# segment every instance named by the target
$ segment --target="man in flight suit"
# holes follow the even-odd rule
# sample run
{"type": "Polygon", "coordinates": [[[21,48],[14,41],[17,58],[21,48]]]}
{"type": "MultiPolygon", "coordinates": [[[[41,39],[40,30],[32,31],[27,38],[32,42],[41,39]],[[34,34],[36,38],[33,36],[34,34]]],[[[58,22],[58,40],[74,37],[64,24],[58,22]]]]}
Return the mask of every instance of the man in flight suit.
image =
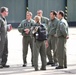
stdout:
{"type": "Polygon", "coordinates": [[[57,38],[58,36],[57,43],[57,53],[59,65],[60,66],[56,67],[56,69],[60,69],[67,68],[67,61],[66,48],[67,39],[69,38],[68,33],[68,24],[66,20],[64,18],[64,12],[62,11],[58,11],[58,12],[57,16],[60,21],[60,22],[57,28],[57,38]]]}
{"type": "Polygon", "coordinates": [[[18,28],[19,32],[22,33],[23,39],[22,43],[23,41],[23,67],[25,67],[27,63],[26,57],[27,57],[28,50],[28,46],[30,43],[31,53],[32,59],[31,57],[32,67],[33,65],[33,38],[32,40],[30,29],[33,24],[34,24],[34,20],[32,18],[32,13],[31,12],[27,12],[26,15],[26,19],[21,22],[18,28]]]}
{"type": "Polygon", "coordinates": [[[56,32],[59,20],[56,18],[57,13],[55,12],[57,11],[51,11],[50,14],[50,18],[51,18],[50,22],[50,26],[49,37],[51,38],[50,42],[51,40],[51,43],[53,51],[53,64],[50,65],[54,66],[57,65],[57,60],[56,53],[56,49],[57,41],[56,32]]]}
{"type": "Polygon", "coordinates": [[[7,22],[5,17],[8,16],[8,8],[6,7],[1,7],[0,12],[0,68],[6,67],[7,69],[9,66],[10,65],[6,65],[8,54],[8,44],[7,31],[10,31],[11,29],[9,25],[7,25],[7,22]]]}
{"type": "MultiPolygon", "coordinates": [[[[48,18],[43,16],[43,11],[42,10],[38,10],[37,13],[38,17],[39,15],[41,19],[41,23],[44,24],[45,24],[47,31],[50,31],[48,30],[49,26],[49,19],[48,18]]],[[[53,63],[52,52],[51,51],[52,47],[51,49],[51,43],[49,41],[48,45],[49,44],[47,48],[46,49],[47,55],[49,62],[47,62],[47,65],[49,65],[53,63]]],[[[50,40],[52,39],[47,38],[50,40]]]]}

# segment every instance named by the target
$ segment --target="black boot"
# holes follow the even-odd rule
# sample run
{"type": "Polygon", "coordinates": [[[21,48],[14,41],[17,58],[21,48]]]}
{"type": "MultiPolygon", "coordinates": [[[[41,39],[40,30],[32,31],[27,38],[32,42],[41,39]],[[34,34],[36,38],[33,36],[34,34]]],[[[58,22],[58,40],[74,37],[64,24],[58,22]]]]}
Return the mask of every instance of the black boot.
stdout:
{"type": "Polygon", "coordinates": [[[0,69],[3,68],[2,64],[1,66],[0,64],[0,69]]]}
{"type": "Polygon", "coordinates": [[[7,65],[3,65],[4,68],[9,68],[11,66],[7,65]]]}
{"type": "Polygon", "coordinates": [[[61,66],[59,66],[54,69],[63,69],[63,67],[61,66]]]}

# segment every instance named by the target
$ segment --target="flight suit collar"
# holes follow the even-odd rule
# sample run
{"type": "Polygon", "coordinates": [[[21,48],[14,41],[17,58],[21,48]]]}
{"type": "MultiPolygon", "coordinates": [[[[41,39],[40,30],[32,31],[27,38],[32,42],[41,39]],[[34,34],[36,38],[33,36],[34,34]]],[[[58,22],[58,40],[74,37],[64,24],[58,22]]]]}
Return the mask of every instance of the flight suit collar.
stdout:
{"type": "Polygon", "coordinates": [[[61,18],[60,21],[61,21],[65,18],[61,18]]]}
{"type": "Polygon", "coordinates": [[[6,20],[5,17],[3,17],[0,13],[1,18],[5,21],[6,20]]]}
{"type": "Polygon", "coordinates": [[[57,18],[56,17],[53,19],[50,20],[53,21],[57,18]]]}
{"type": "Polygon", "coordinates": [[[31,22],[31,18],[30,20],[26,20],[27,22],[31,22]]]}

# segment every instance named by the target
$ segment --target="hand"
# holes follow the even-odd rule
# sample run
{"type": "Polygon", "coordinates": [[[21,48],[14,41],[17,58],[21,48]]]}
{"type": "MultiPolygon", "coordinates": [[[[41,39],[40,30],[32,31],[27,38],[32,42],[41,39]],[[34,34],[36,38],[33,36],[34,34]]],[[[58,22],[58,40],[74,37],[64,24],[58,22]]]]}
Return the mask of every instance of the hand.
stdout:
{"type": "Polygon", "coordinates": [[[7,27],[8,31],[11,31],[12,29],[12,25],[10,24],[9,23],[7,27]]]}
{"type": "Polygon", "coordinates": [[[30,30],[28,28],[24,30],[26,34],[28,34],[30,30]]]}
{"type": "Polygon", "coordinates": [[[66,39],[69,39],[69,36],[67,36],[66,39]]]}
{"type": "Polygon", "coordinates": [[[54,37],[57,37],[57,34],[55,34],[54,37]]]}
{"type": "Polygon", "coordinates": [[[49,45],[47,39],[45,42],[46,47],[47,49],[49,45]]]}

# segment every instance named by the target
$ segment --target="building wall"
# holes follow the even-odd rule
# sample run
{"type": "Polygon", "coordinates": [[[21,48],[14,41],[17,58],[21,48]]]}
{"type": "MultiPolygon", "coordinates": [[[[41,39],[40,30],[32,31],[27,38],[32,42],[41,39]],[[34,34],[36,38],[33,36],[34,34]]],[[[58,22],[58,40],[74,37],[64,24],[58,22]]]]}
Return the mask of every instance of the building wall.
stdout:
{"type": "Polygon", "coordinates": [[[67,0],[68,2],[67,1],[68,7],[68,21],[71,22],[76,21],[76,0],[67,0]]]}
{"type": "Polygon", "coordinates": [[[36,14],[37,10],[42,9],[44,13],[43,15],[49,18],[49,14],[51,10],[56,10],[56,11],[60,10],[64,10],[64,2],[65,4],[64,0],[28,0],[29,11],[30,10],[33,14],[33,18],[36,14]]]}
{"type": "MultiPolygon", "coordinates": [[[[25,20],[26,6],[26,2],[27,0],[0,0],[0,7],[5,6],[9,8],[9,16],[7,17],[8,23],[20,23],[24,18],[25,20]]],[[[36,14],[37,10],[42,9],[44,13],[42,14],[45,16],[49,18],[49,14],[51,10],[57,10],[55,11],[62,10],[64,11],[65,7],[65,0],[28,0],[28,5],[29,10],[33,13],[33,18],[36,14]]],[[[71,22],[71,25],[72,23],[73,25],[72,21],[73,23],[74,21],[74,25],[76,25],[75,21],[76,23],[76,15],[75,17],[76,13],[76,7],[75,9],[76,5],[76,0],[67,0],[68,10],[68,22],[71,22]]],[[[15,27],[15,24],[14,25],[15,27]]]]}
{"type": "Polygon", "coordinates": [[[26,4],[25,0],[0,0],[0,7],[5,6],[9,8],[9,14],[7,18],[8,22],[11,23],[17,23],[21,22],[21,19],[22,21],[25,17],[26,7],[25,3],[26,4]]]}

